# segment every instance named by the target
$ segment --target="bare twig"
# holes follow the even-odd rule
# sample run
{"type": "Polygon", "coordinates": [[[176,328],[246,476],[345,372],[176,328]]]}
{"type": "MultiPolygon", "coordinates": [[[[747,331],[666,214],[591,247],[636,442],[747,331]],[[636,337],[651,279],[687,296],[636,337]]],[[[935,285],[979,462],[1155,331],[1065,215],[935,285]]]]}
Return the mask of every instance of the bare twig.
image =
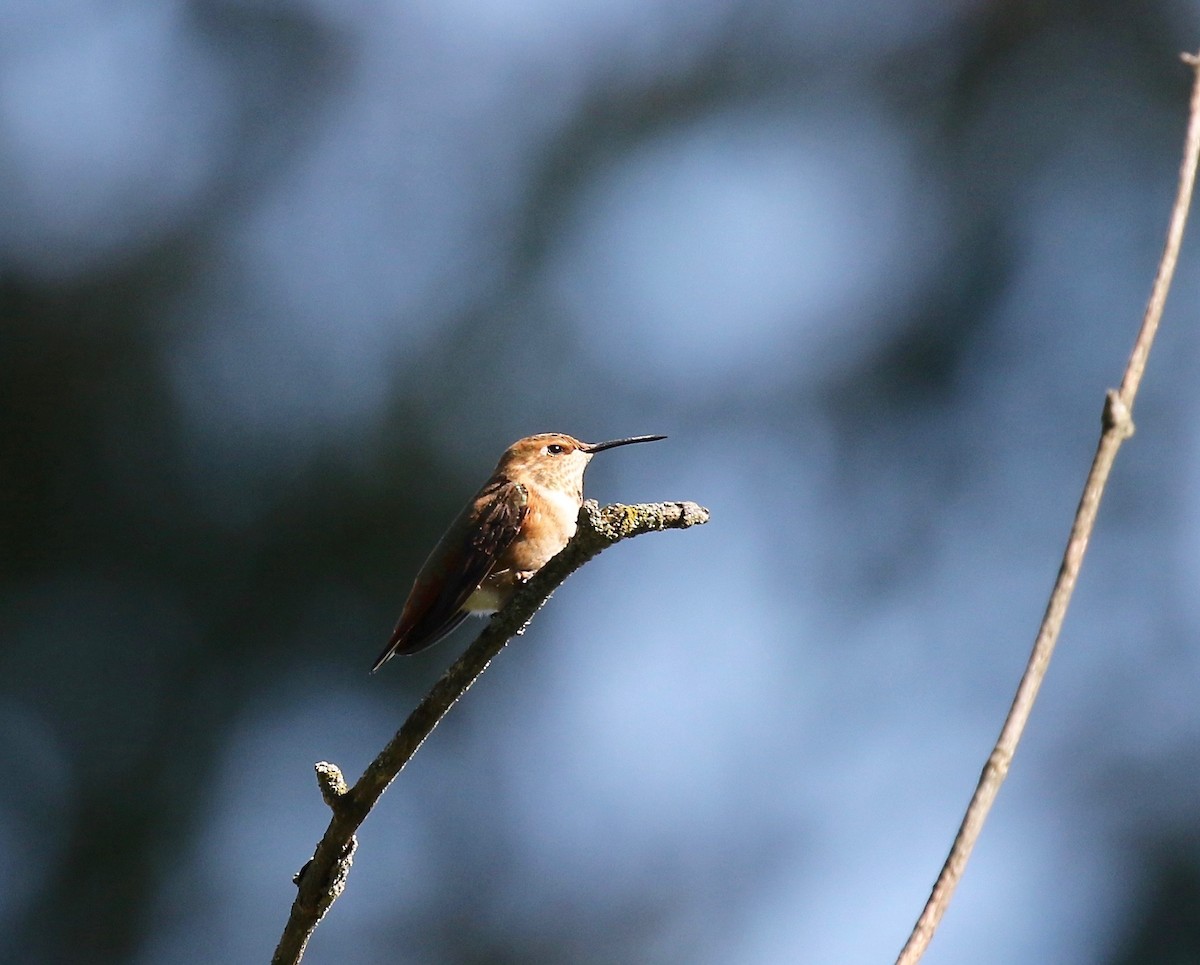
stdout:
{"type": "Polygon", "coordinates": [[[315,766],[321,793],[334,814],[312,858],[295,877],[298,890],[287,923],[272,960],[273,965],[293,965],[300,961],[313,930],[344,888],[356,845],[355,833],[383,793],[436,726],[512,637],[523,632],[535,613],[568,576],[606,548],[623,539],[655,531],[686,528],[709,521],[708,510],[690,502],[608,506],[601,510],[589,499],[580,511],[577,533],[567,547],[540,570],[492,620],[466,652],[446,671],[352,788],[348,788],[337,766],[323,761],[315,766]]]}
{"type": "Polygon", "coordinates": [[[1140,330],[1127,365],[1120,390],[1108,390],[1104,404],[1101,436],[1074,520],[1063,560],[1029,659],[1005,723],[983,771],[950,852],[923,911],[897,961],[898,965],[913,965],[922,957],[947,907],[1007,772],[1052,656],[1093,528],[1103,492],[1119,447],[1134,431],[1131,413],[1174,272],[1193,191],[1200,148],[1200,55],[1184,54],[1183,59],[1195,73],[1185,145],[1178,186],[1165,246],[1140,330]]]}

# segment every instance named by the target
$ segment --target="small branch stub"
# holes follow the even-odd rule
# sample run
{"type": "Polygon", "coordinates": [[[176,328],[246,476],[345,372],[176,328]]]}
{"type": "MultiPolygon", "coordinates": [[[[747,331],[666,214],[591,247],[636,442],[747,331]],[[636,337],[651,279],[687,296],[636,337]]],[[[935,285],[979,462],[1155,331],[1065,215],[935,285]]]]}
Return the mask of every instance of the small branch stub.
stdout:
{"type": "Polygon", "coordinates": [[[1107,392],[1102,420],[1103,432],[1115,431],[1122,441],[1131,437],[1136,430],[1129,407],[1122,398],[1118,390],[1111,389],[1107,392]]]}
{"type": "Polygon", "coordinates": [[[339,767],[335,764],[322,761],[314,766],[320,791],[325,802],[332,810],[336,811],[342,799],[348,792],[349,788],[339,767]]]}

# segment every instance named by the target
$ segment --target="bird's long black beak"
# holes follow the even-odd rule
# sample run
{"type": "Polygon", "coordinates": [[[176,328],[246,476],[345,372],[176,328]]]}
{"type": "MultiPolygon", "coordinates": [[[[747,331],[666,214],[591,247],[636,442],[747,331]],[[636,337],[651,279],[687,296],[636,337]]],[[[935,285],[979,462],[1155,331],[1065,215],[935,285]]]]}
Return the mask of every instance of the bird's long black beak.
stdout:
{"type": "Polygon", "coordinates": [[[628,437],[596,444],[581,444],[580,449],[586,453],[593,454],[600,451],[630,444],[657,441],[667,438],[663,435],[645,435],[641,436],[628,437]]]}

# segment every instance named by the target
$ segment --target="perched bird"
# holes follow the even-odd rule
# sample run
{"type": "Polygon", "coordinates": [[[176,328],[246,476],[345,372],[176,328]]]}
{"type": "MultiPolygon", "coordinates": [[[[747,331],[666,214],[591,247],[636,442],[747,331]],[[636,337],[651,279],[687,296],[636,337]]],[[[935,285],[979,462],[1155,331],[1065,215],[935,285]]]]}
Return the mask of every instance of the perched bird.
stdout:
{"type": "Polygon", "coordinates": [[[577,517],[583,501],[583,476],[594,453],[624,445],[665,439],[662,435],[636,436],[590,445],[562,433],[542,433],[518,440],[504,452],[489,480],[452,523],[420,569],[392,636],[370,672],[374,673],[395,654],[409,655],[427,648],[455,629],[470,613],[495,613],[509,600],[517,584],[526,581],[565,547],[575,533],[577,517]]]}

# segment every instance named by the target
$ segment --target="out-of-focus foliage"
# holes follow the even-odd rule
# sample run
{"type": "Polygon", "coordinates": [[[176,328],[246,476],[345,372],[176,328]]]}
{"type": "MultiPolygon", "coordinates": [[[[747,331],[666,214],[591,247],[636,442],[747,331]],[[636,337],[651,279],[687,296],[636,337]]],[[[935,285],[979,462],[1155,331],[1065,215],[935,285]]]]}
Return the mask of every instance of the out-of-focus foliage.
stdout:
{"type": "MultiPolygon", "coordinates": [[[[693,498],[714,510],[710,526],[620,547],[577,574],[435,734],[366,824],[349,888],[312,941],[311,962],[853,962],[893,956],[926,895],[1011,695],[1044,603],[1096,435],[1104,389],[1119,379],[1161,245],[1180,150],[1198,8],[1187,2],[553,3],[128,2],[0,6],[0,803],[0,916],[12,961],[265,961],[326,816],[310,768],[324,758],[357,775],[465,637],[366,677],[424,553],[512,438],[553,428],[591,439],[664,431],[671,441],[597,459],[588,492],[603,501],[693,498]]],[[[1199,959],[1200,773],[1200,461],[1196,247],[1190,243],[1055,666],[1012,774],[929,962],[1181,962],[1199,959]]]]}

